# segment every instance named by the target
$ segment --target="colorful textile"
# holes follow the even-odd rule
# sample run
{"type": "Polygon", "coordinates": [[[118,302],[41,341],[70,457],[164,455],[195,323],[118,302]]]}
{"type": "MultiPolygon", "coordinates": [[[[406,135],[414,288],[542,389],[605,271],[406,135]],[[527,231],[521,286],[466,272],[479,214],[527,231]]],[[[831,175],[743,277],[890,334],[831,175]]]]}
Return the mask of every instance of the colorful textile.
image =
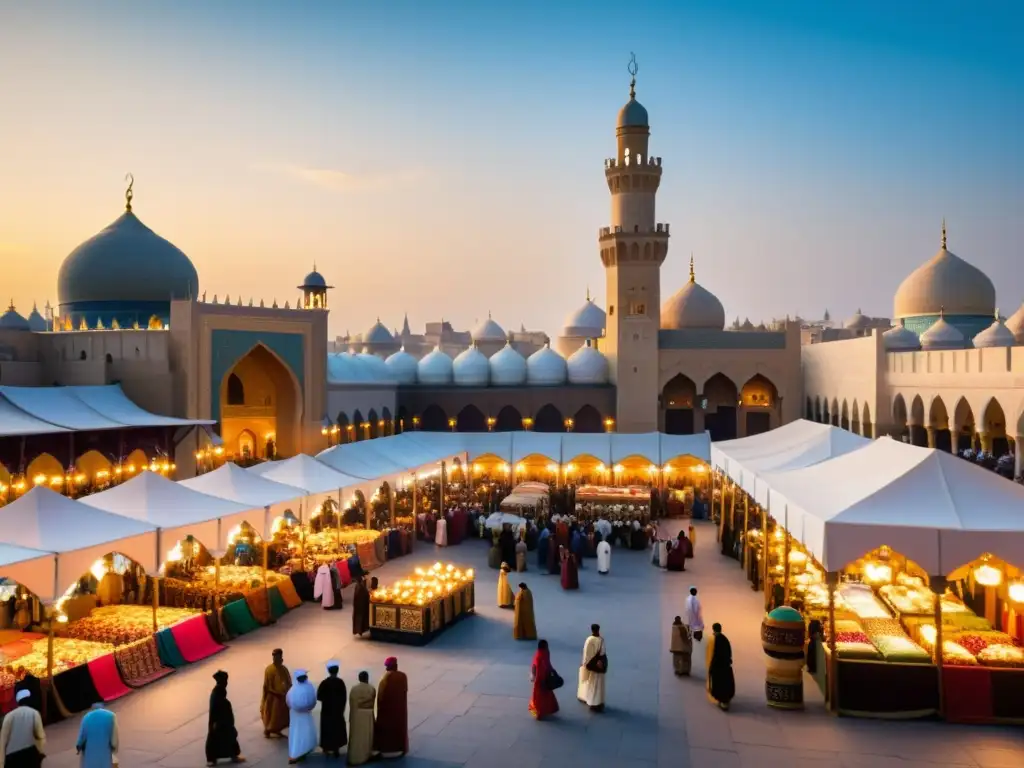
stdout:
{"type": "Polygon", "coordinates": [[[353,581],[360,579],[366,572],[366,571],[357,553],[356,555],[348,559],[347,562],[350,572],[351,577],[353,581]]]}
{"type": "Polygon", "coordinates": [[[299,598],[304,602],[313,602],[313,584],[311,579],[307,573],[299,571],[291,574],[291,581],[299,598]]]}
{"type": "Polygon", "coordinates": [[[271,620],[269,601],[266,588],[259,588],[246,594],[245,600],[253,617],[259,624],[264,626],[269,624],[271,620]]]}
{"type": "Polygon", "coordinates": [[[166,666],[175,668],[184,667],[187,663],[176,643],[173,635],[170,630],[165,628],[159,631],[155,636],[159,659],[166,666]]]}
{"type": "Polygon", "coordinates": [[[223,651],[225,647],[214,641],[208,627],[204,616],[198,615],[177,624],[170,628],[171,633],[184,659],[191,664],[223,651]]]}
{"type": "Polygon", "coordinates": [[[114,650],[114,656],[125,684],[131,688],[140,688],[150,683],[167,676],[174,671],[172,667],[164,666],[161,662],[154,636],[133,643],[114,650]]]}
{"type": "Polygon", "coordinates": [[[387,544],[385,536],[383,534],[374,540],[374,551],[377,562],[382,565],[387,560],[387,544]]]}
{"type": "Polygon", "coordinates": [[[376,559],[375,547],[373,542],[362,542],[357,544],[357,554],[361,565],[364,570],[369,571],[377,568],[381,565],[376,559]]]}
{"type": "Polygon", "coordinates": [[[342,589],[350,585],[353,581],[351,572],[347,560],[339,560],[336,564],[341,587],[342,589]]]}
{"type": "Polygon", "coordinates": [[[277,586],[272,586],[267,591],[271,618],[275,621],[285,614],[289,610],[277,586]]]}
{"type": "Polygon", "coordinates": [[[285,580],[277,583],[275,586],[284,602],[287,609],[291,610],[298,607],[302,604],[302,600],[296,590],[293,582],[289,580],[285,580]]]}
{"type": "Polygon", "coordinates": [[[213,610],[205,614],[207,625],[211,635],[215,641],[222,644],[228,639],[227,634],[222,622],[220,611],[213,610]]]}
{"type": "Polygon", "coordinates": [[[97,692],[104,702],[109,702],[117,699],[131,692],[131,690],[122,679],[119,673],[113,652],[92,660],[87,665],[92,680],[97,692]]]}
{"type": "Polygon", "coordinates": [[[102,700],[102,699],[94,684],[87,665],[80,665],[69,669],[54,676],[53,683],[56,690],[68,711],[72,713],[82,712],[102,700]]]}
{"type": "Polygon", "coordinates": [[[260,626],[252,614],[246,600],[238,600],[223,606],[223,620],[226,628],[232,637],[237,637],[248,633],[256,629],[260,626]]]}

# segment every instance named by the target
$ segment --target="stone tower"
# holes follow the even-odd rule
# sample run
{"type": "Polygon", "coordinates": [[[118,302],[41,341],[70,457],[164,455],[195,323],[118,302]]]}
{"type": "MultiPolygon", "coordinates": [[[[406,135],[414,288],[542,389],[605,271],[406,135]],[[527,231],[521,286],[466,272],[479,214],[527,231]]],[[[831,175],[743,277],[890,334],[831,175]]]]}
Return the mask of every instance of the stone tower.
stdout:
{"type": "Polygon", "coordinates": [[[600,256],[606,271],[607,307],[606,334],[601,348],[608,359],[611,380],[617,387],[617,430],[623,432],[645,432],[658,430],[658,336],[660,317],[660,268],[667,254],[669,226],[655,221],[656,196],[662,173],[661,158],[649,155],[650,130],[647,111],[635,98],[637,63],[634,57],[630,63],[630,99],[617,115],[617,156],[605,161],[605,174],[611,197],[611,226],[599,230],[600,256]]]}

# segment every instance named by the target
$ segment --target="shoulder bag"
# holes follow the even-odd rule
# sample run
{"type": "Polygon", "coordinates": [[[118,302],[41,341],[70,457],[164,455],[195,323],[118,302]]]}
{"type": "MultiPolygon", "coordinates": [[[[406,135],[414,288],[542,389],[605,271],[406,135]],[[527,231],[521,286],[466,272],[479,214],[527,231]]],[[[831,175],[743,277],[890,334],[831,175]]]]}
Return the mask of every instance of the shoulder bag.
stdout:
{"type": "Polygon", "coordinates": [[[603,641],[603,638],[598,653],[587,662],[586,669],[591,672],[603,674],[607,672],[608,662],[603,641]]]}

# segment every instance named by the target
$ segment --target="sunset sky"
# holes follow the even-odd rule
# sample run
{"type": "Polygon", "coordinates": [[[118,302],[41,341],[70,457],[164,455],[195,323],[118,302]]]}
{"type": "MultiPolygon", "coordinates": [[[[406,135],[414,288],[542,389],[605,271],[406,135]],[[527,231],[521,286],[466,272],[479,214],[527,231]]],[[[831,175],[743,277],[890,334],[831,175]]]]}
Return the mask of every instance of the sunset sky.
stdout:
{"type": "Polygon", "coordinates": [[[948,219],[950,249],[991,276],[1005,315],[1024,300],[1024,62],[1020,47],[1024,6],[1013,0],[953,1],[690,0],[686,2],[335,2],[249,3],[45,2],[0,5],[0,254],[6,291],[23,313],[56,297],[56,273],[65,254],[121,214],[126,171],[135,174],[135,213],[192,257],[206,293],[295,301],[298,283],[314,262],[334,287],[331,332],[364,331],[378,316],[393,328],[407,310],[414,332],[442,317],[465,329],[491,312],[499,324],[557,332],[565,314],[582,303],[588,283],[603,305],[605,285],[595,237],[610,216],[602,159],[614,153],[615,117],[628,96],[630,51],[639,59],[637,95],[651,115],[653,153],[665,158],[658,219],[672,224],[672,238],[662,280],[663,300],[684,283],[692,250],[699,282],[722,299],[728,319],[863,312],[888,317],[899,280],[938,249],[941,219],[948,219]]]}

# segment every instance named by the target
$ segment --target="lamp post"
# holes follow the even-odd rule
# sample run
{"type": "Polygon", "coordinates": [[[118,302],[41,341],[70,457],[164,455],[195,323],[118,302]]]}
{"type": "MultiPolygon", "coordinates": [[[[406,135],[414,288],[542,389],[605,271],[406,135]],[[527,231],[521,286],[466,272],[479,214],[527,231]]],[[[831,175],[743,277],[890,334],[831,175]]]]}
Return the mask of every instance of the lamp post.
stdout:
{"type": "Polygon", "coordinates": [[[572,432],[574,425],[574,418],[566,418],[564,421],[564,425],[567,432],[572,432]]]}
{"type": "Polygon", "coordinates": [[[532,427],[534,423],[534,419],[530,417],[525,417],[522,419],[522,423],[524,430],[529,431],[532,427]]]}
{"type": "Polygon", "coordinates": [[[492,432],[496,423],[496,419],[493,417],[488,417],[486,421],[487,427],[488,432],[492,432]]]}
{"type": "Polygon", "coordinates": [[[614,431],[615,421],[613,418],[609,417],[604,420],[605,431],[610,433],[614,431]]]}
{"type": "Polygon", "coordinates": [[[449,428],[451,432],[456,432],[457,420],[454,418],[449,418],[447,422],[449,428]]]}

